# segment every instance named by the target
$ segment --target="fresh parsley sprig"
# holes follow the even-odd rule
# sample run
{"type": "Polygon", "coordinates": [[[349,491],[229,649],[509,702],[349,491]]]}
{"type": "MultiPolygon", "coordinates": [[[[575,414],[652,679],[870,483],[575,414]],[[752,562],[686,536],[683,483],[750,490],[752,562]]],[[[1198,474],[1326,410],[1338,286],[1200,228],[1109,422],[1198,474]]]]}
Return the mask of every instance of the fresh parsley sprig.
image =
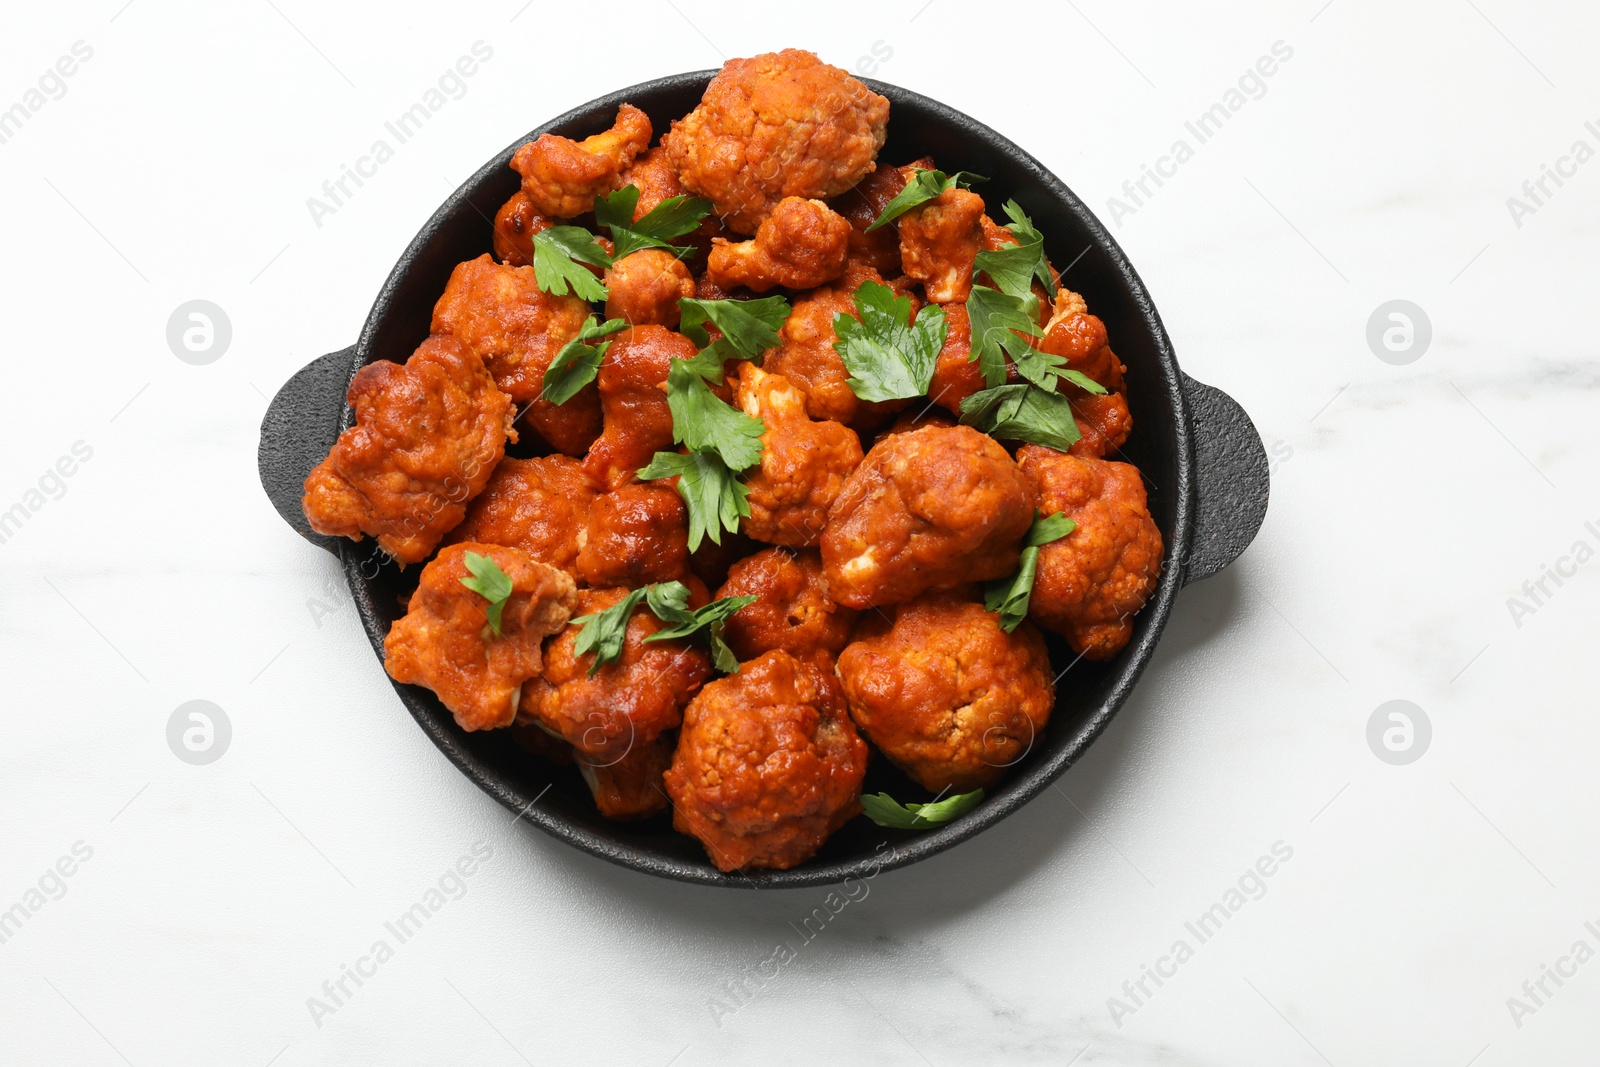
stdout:
{"type": "Polygon", "coordinates": [[[692,253],[694,248],[674,245],[669,241],[692,232],[711,210],[710,201],[687,195],[674,196],[661,202],[636,221],[634,216],[641,193],[637,186],[630,184],[608,195],[595,198],[596,222],[609,230],[614,245],[613,259],[618,260],[643,248],[660,248],[681,257],[692,253]]]}
{"type": "Polygon", "coordinates": [[[677,490],[687,509],[689,522],[688,545],[691,552],[698,550],[705,537],[720,546],[722,531],[737,533],[741,518],[749,516],[748,490],[720,456],[714,453],[691,452],[687,454],[657,452],[649,465],[637,471],[638,478],[648,480],[678,477],[677,490]]]}
{"type": "Polygon", "coordinates": [[[764,420],[750,416],[726,403],[712,391],[702,368],[692,365],[694,360],[673,360],[669,368],[667,383],[667,398],[672,417],[674,440],[694,452],[715,453],[732,471],[741,471],[759,463],[762,451],[761,438],[765,431],[764,420]]]}
{"type": "Polygon", "coordinates": [[[588,301],[600,301],[607,299],[607,289],[584,264],[606,268],[612,266],[613,258],[597,242],[593,234],[580,226],[560,225],[536,233],[533,238],[535,281],[541,290],[562,297],[571,292],[588,301]]]}
{"type": "Polygon", "coordinates": [[[552,360],[545,373],[541,390],[541,399],[559,405],[564,404],[596,378],[605,353],[611,342],[607,340],[597,345],[588,343],[626,328],[630,324],[624,319],[610,319],[600,324],[592,317],[575,337],[560,349],[552,360]]]}
{"type": "Polygon", "coordinates": [[[996,288],[1009,295],[1021,299],[1033,310],[1037,311],[1037,300],[1031,285],[1036,279],[1051,297],[1055,296],[1056,286],[1043,251],[1043,236],[1014,200],[1008,200],[1002,208],[1012,223],[1005,228],[1018,240],[1018,244],[994,251],[986,250],[978,252],[974,265],[974,272],[987,274],[996,288]]]}
{"type": "Polygon", "coordinates": [[[1008,633],[1012,633],[1027,615],[1036,573],[1040,548],[1069,534],[1076,528],[1076,523],[1060,512],[1040,518],[1035,511],[1035,518],[1024,538],[1018,569],[1013,576],[989,582],[985,585],[985,609],[999,614],[1001,628],[1008,633]]]}
{"type": "Polygon", "coordinates": [[[969,188],[973,184],[988,180],[979,175],[963,171],[948,175],[936,169],[923,169],[916,172],[901,191],[884,208],[877,218],[867,228],[866,232],[871,232],[893,221],[910,210],[938,197],[952,187],[969,188]]]}
{"type": "Polygon", "coordinates": [[[885,401],[926,395],[948,330],[945,315],[937,306],[926,307],[913,317],[911,300],[879,282],[866,281],[852,294],[859,318],[836,312],[833,323],[838,339],[833,346],[852,375],[846,382],[858,398],[868,401],[885,401]]]}
{"type": "Polygon", "coordinates": [[[501,630],[503,610],[513,591],[513,583],[492,557],[469,551],[464,554],[463,561],[471,576],[458,579],[460,583],[471,591],[482,596],[488,601],[487,614],[489,628],[495,636],[503,636],[501,630]]]}
{"type": "Polygon", "coordinates": [[[679,331],[711,354],[710,358],[722,361],[731,358],[743,358],[759,364],[764,352],[781,344],[780,332],[793,308],[783,295],[750,300],[683,298],[679,303],[681,317],[679,331]],[[706,327],[708,321],[723,335],[714,341],[706,327]]]}
{"type": "Polygon", "coordinates": [[[966,304],[971,327],[971,346],[969,359],[978,363],[989,387],[1002,386],[1006,380],[1007,355],[1022,373],[1024,363],[1035,364],[1039,353],[1028,342],[1028,338],[1043,336],[1034,316],[1029,313],[1023,300],[986,286],[973,285],[966,304]]]}
{"type": "Polygon", "coordinates": [[[998,439],[1017,440],[1042,445],[1066,452],[1081,437],[1069,399],[1060,393],[1025,384],[1013,384],[982,390],[961,401],[961,423],[972,426],[998,439]]]}
{"type": "Polygon", "coordinates": [[[592,651],[596,654],[587,674],[592,677],[603,666],[619,659],[624,644],[628,622],[642,600],[654,615],[668,626],[646,637],[645,642],[692,638],[704,641],[710,647],[716,668],[725,673],[738,673],[738,660],[722,638],[728,617],[759,599],[753,596],[723,598],[691,611],[687,606],[690,591],[682,582],[673,581],[654,584],[630,591],[622,600],[600,612],[573,619],[572,624],[580,627],[574,642],[574,653],[580,656],[592,651]]]}
{"type": "Polygon", "coordinates": [[[973,809],[984,798],[984,790],[979,789],[928,803],[913,802],[902,804],[883,792],[873,795],[863,794],[860,799],[864,814],[879,826],[898,829],[927,829],[947,823],[973,809]]]}

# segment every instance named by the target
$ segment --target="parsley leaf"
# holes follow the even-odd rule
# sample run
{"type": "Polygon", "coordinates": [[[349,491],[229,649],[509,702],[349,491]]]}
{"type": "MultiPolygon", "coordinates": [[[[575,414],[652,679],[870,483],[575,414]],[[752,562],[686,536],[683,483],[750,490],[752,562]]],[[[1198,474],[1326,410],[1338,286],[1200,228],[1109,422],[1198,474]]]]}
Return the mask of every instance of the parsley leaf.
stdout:
{"type": "Polygon", "coordinates": [[[1108,390],[1098,382],[1079,371],[1068,369],[1054,371],[1057,376],[1066,380],[1070,383],[1092,394],[1099,395],[1107,394],[1108,390]]]}
{"type": "Polygon", "coordinates": [[[638,187],[631,184],[608,195],[595,198],[596,223],[609,229],[614,245],[613,259],[619,260],[635,251],[646,248],[660,248],[681,256],[692,254],[694,248],[671,245],[669,241],[693,231],[711,210],[711,204],[706,200],[686,195],[674,196],[663,201],[639,219],[633,219],[641,193],[638,187]]]}
{"type": "Polygon", "coordinates": [[[971,395],[961,402],[961,421],[997,438],[1035,443],[1066,452],[1081,437],[1069,400],[1062,394],[1023,384],[1016,384],[987,389],[971,395]]]}
{"type": "Polygon", "coordinates": [[[535,278],[540,290],[559,296],[574,292],[585,300],[596,301],[605,300],[608,294],[604,285],[583,264],[606,268],[612,264],[612,257],[597,243],[593,234],[579,226],[559,225],[536,233],[533,238],[535,278]]]}
{"type": "Polygon", "coordinates": [[[1041,518],[1035,513],[1035,518],[1024,539],[1018,569],[1014,576],[985,583],[985,609],[1000,614],[1000,625],[1005,632],[1012,633],[1027,615],[1035,578],[1040,547],[1066,536],[1076,528],[1076,523],[1060,512],[1041,518]]]}
{"type": "Polygon", "coordinates": [[[673,624],[645,638],[646,642],[687,638],[703,634],[710,646],[715,669],[727,673],[737,673],[739,668],[738,658],[722,638],[726,622],[734,613],[759,600],[758,596],[742,596],[721,598],[693,611],[687,609],[688,589],[679,582],[669,582],[649,587],[648,601],[651,609],[663,622],[673,624]]]}
{"type": "Polygon", "coordinates": [[[632,590],[619,602],[599,612],[572,619],[571,624],[581,627],[574,641],[574,656],[581,656],[593,650],[596,656],[587,672],[590,677],[594,676],[603,665],[614,661],[620,656],[628,622],[639,602],[647,596],[650,587],[632,590]]]}
{"type": "Polygon", "coordinates": [[[592,316],[576,336],[560,349],[549,365],[544,375],[540,399],[559,405],[564,404],[595,379],[610,341],[604,341],[597,346],[587,342],[612,334],[628,326],[626,319],[609,319],[601,325],[592,316]]]}
{"type": "Polygon", "coordinates": [[[913,320],[911,299],[878,282],[866,281],[855,291],[853,298],[860,321],[846,313],[835,313],[833,325],[838,338],[833,347],[853,376],[846,382],[858,398],[868,401],[885,401],[926,395],[947,330],[944,312],[936,306],[925,307],[913,320]]]}
{"type": "Polygon", "coordinates": [[[696,452],[685,455],[667,452],[657,452],[649,465],[637,471],[638,477],[645,480],[679,477],[677,489],[687,508],[689,520],[688,545],[691,552],[698,550],[704,537],[709,536],[714,543],[721,545],[721,531],[737,532],[741,518],[749,516],[748,491],[719,455],[696,452]]]}
{"type": "Polygon", "coordinates": [[[503,609],[513,591],[513,582],[491,557],[469,551],[464,554],[464,563],[471,576],[459,579],[460,583],[471,591],[484,597],[488,602],[487,615],[489,627],[495,636],[502,636],[501,628],[503,609]]]}
{"type": "Polygon", "coordinates": [[[1034,275],[1052,299],[1056,296],[1057,286],[1051,274],[1043,249],[1043,237],[1015,200],[1008,200],[1002,207],[1011,224],[1006,227],[1019,241],[1022,247],[1034,246],[1037,251],[1033,264],[1034,275]]]}
{"type": "Polygon", "coordinates": [[[973,809],[984,798],[984,790],[978,789],[971,792],[924,804],[912,802],[902,805],[887,794],[881,792],[875,795],[862,795],[860,799],[865,814],[877,825],[897,829],[925,829],[945,824],[973,809]]]}
{"type": "Polygon", "coordinates": [[[716,300],[685,298],[679,301],[681,316],[679,331],[700,346],[718,348],[722,359],[736,356],[758,362],[765,351],[781,343],[779,332],[792,310],[789,301],[782,295],[744,301],[731,299],[716,300]],[[708,320],[724,335],[714,344],[705,326],[708,320]]]}
{"type": "Polygon", "coordinates": [[[704,368],[693,365],[693,361],[674,359],[669,367],[667,383],[667,400],[672,415],[674,440],[695,452],[715,452],[731,470],[743,470],[759,462],[762,450],[761,438],[765,431],[764,421],[750,416],[726,403],[712,392],[704,375],[704,368]]]}
{"type": "Polygon", "coordinates": [[[910,210],[930,200],[935,199],[954,186],[968,188],[971,184],[987,181],[984,177],[968,172],[960,172],[950,175],[936,169],[923,169],[917,171],[902,190],[884,208],[876,220],[868,226],[866,232],[871,232],[896,219],[910,210]]]}
{"type": "Polygon", "coordinates": [[[966,304],[971,327],[971,352],[969,358],[978,363],[988,385],[992,387],[1003,385],[1006,379],[1006,358],[1007,354],[1030,381],[1035,379],[1024,371],[1023,364],[1037,365],[1037,350],[1028,344],[1027,338],[1043,336],[1033,317],[1028,314],[1024,301],[995,289],[983,286],[973,286],[966,304]]]}

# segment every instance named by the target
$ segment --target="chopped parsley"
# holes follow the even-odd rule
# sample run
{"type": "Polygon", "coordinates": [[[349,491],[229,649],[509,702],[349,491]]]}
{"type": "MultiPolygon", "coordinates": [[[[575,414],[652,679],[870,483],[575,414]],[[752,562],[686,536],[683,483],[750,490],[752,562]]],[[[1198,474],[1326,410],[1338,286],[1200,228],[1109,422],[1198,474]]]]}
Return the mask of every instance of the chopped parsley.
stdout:
{"type": "Polygon", "coordinates": [[[874,222],[868,226],[866,232],[871,232],[893,221],[912,209],[938,197],[953,187],[969,188],[972,184],[987,181],[984,177],[968,172],[959,172],[949,175],[934,169],[921,169],[916,172],[901,191],[887,204],[874,222]]]}
{"type": "Polygon", "coordinates": [[[464,554],[464,563],[471,576],[459,579],[460,583],[469,590],[483,597],[488,601],[487,614],[489,628],[495,636],[502,636],[501,629],[503,610],[513,591],[513,582],[491,557],[469,551],[464,554]]]}
{"type": "Polygon", "coordinates": [[[597,345],[587,343],[610,335],[628,326],[626,319],[611,319],[598,324],[592,316],[575,338],[561,348],[551,362],[545,373],[541,390],[541,399],[559,405],[564,404],[595,379],[610,341],[604,341],[597,345]]]}
{"type": "Polygon", "coordinates": [[[659,248],[680,256],[691,254],[694,248],[672,245],[670,241],[693,231],[711,210],[711,204],[703,199],[687,195],[674,196],[661,202],[636,221],[634,216],[641,193],[637,186],[630,184],[606,196],[597,197],[595,201],[596,222],[609,230],[614,245],[613,260],[619,260],[635,251],[647,248],[659,248]]]}
{"type": "Polygon", "coordinates": [[[708,535],[712,542],[720,545],[722,531],[737,532],[741,517],[749,517],[748,491],[718,454],[697,452],[685,453],[657,452],[649,465],[638,470],[638,477],[648,480],[678,477],[677,490],[686,505],[689,520],[688,545],[691,552],[697,550],[708,535]]]}
{"type": "Polygon", "coordinates": [[[1060,512],[1041,518],[1036,511],[1034,520],[1025,537],[1017,571],[1011,578],[1004,578],[985,583],[985,609],[999,614],[1001,628],[1008,633],[1012,633],[1027,615],[1036,572],[1040,547],[1064,537],[1076,528],[1076,523],[1060,512]]]}
{"type": "Polygon", "coordinates": [[[978,789],[971,792],[957,795],[928,803],[898,803],[885,792],[874,795],[863,794],[860,799],[865,815],[879,826],[900,829],[926,829],[945,824],[973,809],[984,798],[984,790],[978,789]]]}
{"type": "Polygon", "coordinates": [[[559,225],[536,233],[533,238],[535,279],[539,289],[557,296],[564,296],[571,292],[588,301],[604,301],[608,294],[606,288],[584,264],[606,268],[612,265],[612,258],[589,231],[579,226],[559,225]]]}
{"type": "Polygon", "coordinates": [[[779,333],[793,308],[783,295],[750,300],[685,298],[679,301],[681,316],[679,331],[718,359],[741,358],[759,363],[764,352],[782,343],[779,333]],[[723,335],[714,342],[705,326],[708,321],[723,335]]]}
{"type": "Polygon", "coordinates": [[[833,325],[838,338],[833,346],[852,376],[847,383],[858,398],[867,401],[885,401],[926,395],[948,329],[943,311],[936,306],[926,307],[913,318],[911,299],[880,283],[867,280],[856,291],[853,297],[859,320],[845,313],[835,313],[833,325]]]}
{"type": "Polygon", "coordinates": [[[728,617],[759,599],[754,596],[722,598],[694,611],[687,608],[689,589],[679,581],[654,584],[630,591],[622,600],[600,612],[573,619],[579,630],[574,642],[574,653],[580,656],[592,651],[596,654],[587,674],[592,677],[601,667],[618,659],[623,648],[628,623],[641,601],[667,626],[645,638],[645,642],[695,637],[709,645],[716,668],[725,673],[738,673],[738,659],[723,640],[723,631],[728,617]]]}
{"type": "Polygon", "coordinates": [[[1067,452],[1081,436],[1069,400],[1060,393],[1024,384],[1015,384],[986,389],[964,399],[961,403],[961,423],[972,426],[996,438],[1034,443],[1067,452]]]}

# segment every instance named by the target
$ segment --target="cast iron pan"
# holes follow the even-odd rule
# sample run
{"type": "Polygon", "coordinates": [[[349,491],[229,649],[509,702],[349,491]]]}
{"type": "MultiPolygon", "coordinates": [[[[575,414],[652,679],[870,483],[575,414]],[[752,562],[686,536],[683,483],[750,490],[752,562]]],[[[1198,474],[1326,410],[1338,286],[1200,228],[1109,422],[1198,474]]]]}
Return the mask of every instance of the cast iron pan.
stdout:
{"type": "MultiPolygon", "coordinates": [[[[1218,572],[1249,546],[1265,515],[1269,488],[1266,456],[1255,427],[1232,397],[1183,375],[1149,294],[1115,241],[1081,201],[1027,152],[987,127],[944,105],[891,84],[867,82],[892,102],[888,140],[879,158],[897,164],[930,154],[946,171],[968,170],[990,178],[982,193],[997,203],[1014,196],[1043,232],[1052,263],[1069,265],[1063,278],[1105,322],[1114,347],[1124,362],[1135,429],[1122,456],[1145,474],[1151,509],[1168,553],[1159,587],[1136,620],[1135,638],[1109,663],[1078,662],[1062,641],[1047,634],[1060,680],[1054,716],[1028,752],[974,811],[939,829],[922,833],[886,830],[858,817],[834,835],[814,858],[795,870],[721,874],[708,862],[698,841],[671,831],[668,815],[630,825],[602,819],[577,773],[523,752],[505,731],[464,734],[429,690],[396,684],[401,700],[435,744],[482,789],[541,829],[598,857],[651,874],[701,884],[765,888],[829,884],[922,860],[989,828],[1040,792],[1080,756],[1122,705],[1151,657],[1180,587],[1218,572]]],[[[442,204],[408,247],[383,286],[355,346],[325,355],[297,372],[272,400],[262,425],[258,467],[265,491],[284,520],[307,539],[340,557],[364,626],[381,660],[383,638],[400,611],[397,597],[415,587],[419,566],[403,572],[375,550],[375,543],[329,539],[312,533],[301,510],[302,482],[354,418],[344,394],[357,368],[378,359],[403,362],[429,333],[431,311],[455,265],[491,249],[493,215],[520,185],[508,162],[515,148],[546,131],[580,139],[611,126],[617,106],[626,101],[646,110],[659,133],[695,106],[714,71],[699,71],[646,82],[590,102],[517,139],[485,165],[442,204]]],[[[865,790],[887,790],[902,801],[928,798],[882,758],[873,758],[865,790]]]]}

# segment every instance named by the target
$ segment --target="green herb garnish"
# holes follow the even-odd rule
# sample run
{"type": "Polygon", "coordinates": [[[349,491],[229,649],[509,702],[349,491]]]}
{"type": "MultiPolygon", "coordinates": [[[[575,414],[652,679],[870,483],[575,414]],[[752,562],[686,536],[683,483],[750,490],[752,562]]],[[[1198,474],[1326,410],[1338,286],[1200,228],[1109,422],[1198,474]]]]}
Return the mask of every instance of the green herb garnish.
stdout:
{"type": "Polygon", "coordinates": [[[562,297],[571,292],[588,301],[604,301],[608,294],[605,286],[583,264],[606,268],[612,265],[612,258],[589,231],[578,226],[560,225],[538,232],[533,237],[535,280],[541,290],[562,297]]]}
{"type": "Polygon", "coordinates": [[[501,628],[503,609],[513,590],[513,582],[492,558],[468,550],[464,555],[464,563],[471,576],[459,579],[460,583],[471,591],[482,596],[488,601],[487,614],[489,626],[495,636],[502,636],[501,628]]]}
{"type": "Polygon", "coordinates": [[[936,306],[927,307],[913,317],[911,300],[879,282],[865,281],[852,295],[859,318],[836,312],[833,323],[838,339],[833,346],[852,376],[847,383],[858,398],[868,401],[885,401],[926,395],[948,329],[943,311],[936,306]]]}
{"type": "Polygon", "coordinates": [[[1035,443],[1066,452],[1080,436],[1070,401],[1060,393],[1024,384],[1015,384],[986,389],[964,399],[961,403],[961,423],[972,426],[997,438],[1035,443]]]}
{"type": "Polygon", "coordinates": [[[1025,536],[1017,572],[1011,577],[988,582],[985,586],[985,609],[1000,614],[1000,625],[1005,632],[1012,633],[1026,616],[1035,579],[1040,547],[1064,537],[1076,528],[1076,523],[1060,512],[1041,518],[1036,511],[1034,520],[1025,536]]]}
{"type": "Polygon", "coordinates": [[[984,798],[984,790],[979,789],[929,803],[908,803],[903,805],[883,792],[873,795],[862,795],[860,799],[865,815],[879,826],[900,829],[926,829],[945,824],[973,809],[984,798]]]}
{"type": "Polygon", "coordinates": [[[646,480],[678,477],[677,490],[686,505],[689,520],[688,545],[691,552],[697,551],[706,536],[720,546],[722,531],[737,533],[741,517],[749,517],[748,490],[718,454],[697,452],[686,454],[657,452],[649,465],[636,471],[639,478],[646,480]]]}
{"type": "Polygon", "coordinates": [[[978,363],[989,387],[1004,385],[1006,378],[1006,356],[1019,365],[1034,358],[1029,353],[1038,353],[1028,342],[1028,338],[1043,336],[1034,318],[1029,314],[1024,300],[985,286],[973,286],[966,303],[971,327],[971,347],[969,359],[978,363]]]}
{"type": "Polygon", "coordinates": [[[609,230],[614,245],[613,260],[619,260],[635,251],[646,248],[660,248],[681,257],[692,253],[694,248],[672,245],[669,241],[692,232],[712,209],[709,201],[688,195],[675,196],[662,201],[636,221],[634,216],[641,193],[637,186],[631,184],[610,194],[595,198],[596,222],[609,230]]]}
{"type": "Polygon", "coordinates": [[[596,378],[605,353],[611,342],[605,341],[597,345],[587,343],[626,328],[629,324],[625,319],[610,319],[600,324],[592,317],[575,338],[561,348],[551,362],[545,373],[541,390],[541,399],[559,405],[564,404],[596,378]]]}
{"type": "Polygon", "coordinates": [[[959,172],[949,175],[934,169],[923,169],[917,171],[908,182],[905,188],[888,203],[875,221],[868,226],[866,232],[871,232],[893,221],[910,210],[930,200],[935,199],[951,188],[957,186],[968,189],[972,184],[987,181],[984,177],[968,172],[959,172]]]}
{"type": "Polygon", "coordinates": [[[783,295],[750,300],[685,298],[679,301],[681,316],[679,331],[700,346],[714,351],[717,359],[742,358],[759,363],[764,351],[781,344],[779,332],[793,308],[783,295]],[[705,326],[708,321],[717,327],[723,336],[714,342],[705,326]]]}
{"type": "Polygon", "coordinates": [[[669,368],[667,383],[667,400],[672,415],[674,439],[694,452],[716,453],[731,471],[740,471],[759,463],[762,451],[761,438],[765,431],[764,421],[750,416],[728,404],[710,390],[703,368],[693,365],[696,360],[673,360],[669,368]]]}
{"type": "Polygon", "coordinates": [[[727,620],[738,611],[758,601],[757,595],[720,598],[698,609],[687,609],[688,589],[680,582],[671,582],[651,586],[647,597],[650,608],[661,620],[672,624],[644,639],[648,642],[700,636],[710,646],[714,668],[725,673],[737,673],[740,668],[737,657],[726,643],[723,636],[727,620]]]}

